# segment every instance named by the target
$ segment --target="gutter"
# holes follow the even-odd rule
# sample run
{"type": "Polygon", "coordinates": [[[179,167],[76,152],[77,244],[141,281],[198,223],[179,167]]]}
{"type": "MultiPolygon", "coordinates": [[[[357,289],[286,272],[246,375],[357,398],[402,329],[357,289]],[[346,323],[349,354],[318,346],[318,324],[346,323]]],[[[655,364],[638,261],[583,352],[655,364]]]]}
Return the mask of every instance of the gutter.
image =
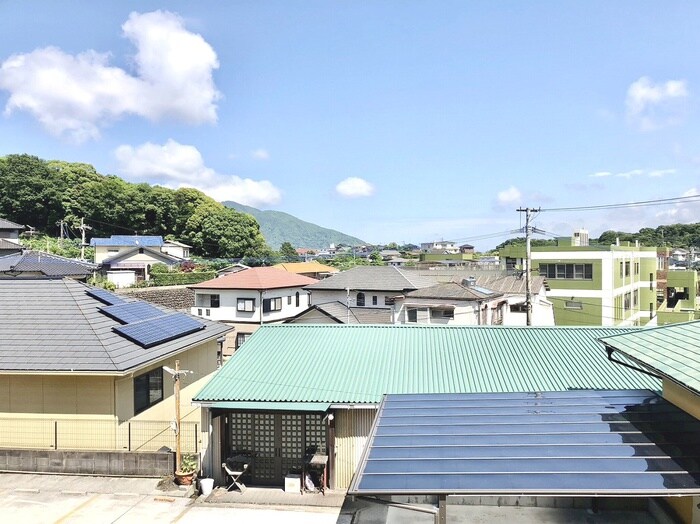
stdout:
{"type": "Polygon", "coordinates": [[[605,347],[608,356],[608,360],[612,362],[633,370],[661,380],[663,377],[659,375],[637,366],[632,365],[625,362],[617,359],[612,356],[615,350],[616,349],[606,344],[605,347]]]}

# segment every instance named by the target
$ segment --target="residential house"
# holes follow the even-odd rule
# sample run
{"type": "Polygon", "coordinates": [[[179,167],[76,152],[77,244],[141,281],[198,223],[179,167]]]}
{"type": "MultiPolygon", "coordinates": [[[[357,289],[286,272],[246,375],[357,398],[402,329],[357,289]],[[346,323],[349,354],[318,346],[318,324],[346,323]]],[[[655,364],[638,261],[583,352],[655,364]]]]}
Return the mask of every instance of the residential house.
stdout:
{"type": "Polygon", "coordinates": [[[283,322],[307,309],[310,304],[309,297],[304,288],[318,280],[272,267],[257,267],[245,269],[210,280],[189,286],[195,293],[195,301],[190,313],[199,317],[223,322],[235,328],[235,341],[227,340],[224,350],[227,356],[237,349],[263,324],[283,322]]]}
{"type": "Polygon", "coordinates": [[[665,273],[664,289],[665,295],[662,301],[657,307],[658,325],[662,325],[681,322],[685,322],[700,319],[700,283],[697,272],[693,270],[675,270],[665,273]]]}
{"type": "MultiPolygon", "coordinates": [[[[150,279],[150,269],[155,264],[164,264],[170,267],[175,267],[183,262],[183,258],[177,257],[170,254],[164,249],[164,243],[161,236],[113,235],[108,238],[92,238],[90,244],[95,250],[94,262],[101,265],[101,271],[108,279],[119,287],[128,287],[138,282],[150,279]]],[[[172,241],[167,249],[184,253],[185,245],[175,245],[172,241]]]]}
{"type": "Polygon", "coordinates": [[[308,262],[291,262],[279,263],[272,266],[273,267],[284,270],[288,272],[320,280],[340,271],[335,267],[326,265],[316,261],[310,261],[308,262]]]}
{"type": "Polygon", "coordinates": [[[25,226],[12,222],[3,218],[0,218],[0,239],[7,240],[16,244],[19,244],[19,237],[21,233],[25,228],[25,226]]]}
{"type": "Polygon", "coordinates": [[[21,252],[22,248],[19,238],[20,234],[25,228],[21,225],[2,218],[0,218],[0,256],[12,254],[19,252],[21,252]]]}
{"type": "Polygon", "coordinates": [[[419,256],[419,263],[423,266],[439,266],[456,267],[468,265],[475,259],[474,248],[468,244],[458,246],[453,242],[443,242],[421,243],[421,252],[419,256]]]}
{"type": "Polygon", "coordinates": [[[451,254],[456,254],[460,252],[459,248],[455,242],[447,241],[435,241],[433,242],[421,243],[420,248],[422,252],[428,253],[451,254]]]}
{"type": "Polygon", "coordinates": [[[78,280],[85,281],[92,276],[97,269],[97,265],[38,251],[26,250],[10,255],[0,256],[0,278],[33,277],[61,278],[66,277],[78,280]]]}
{"type": "Polygon", "coordinates": [[[70,473],[166,475],[152,454],[164,446],[175,448],[174,434],[170,427],[175,414],[172,382],[163,366],[174,368],[177,360],[189,373],[181,376],[182,451],[197,451],[202,434],[208,430],[200,426],[200,410],[189,403],[193,394],[204,386],[218,366],[219,338],[230,330],[228,326],[121,297],[100,288],[93,288],[73,279],[16,278],[0,280],[0,451],[0,468],[70,473]]]}
{"type": "Polygon", "coordinates": [[[344,303],[338,302],[330,302],[311,306],[306,310],[284,322],[295,324],[394,324],[394,314],[393,309],[385,308],[349,307],[344,303]]]}
{"type": "Polygon", "coordinates": [[[190,250],[192,246],[173,240],[165,240],[161,247],[161,251],[176,258],[186,260],[190,259],[190,250]]]}
{"type": "Polygon", "coordinates": [[[460,282],[452,282],[442,283],[409,292],[396,300],[396,323],[432,324],[443,325],[502,325],[508,302],[503,298],[503,294],[476,285],[475,279],[464,279],[460,282]]]}
{"type": "MultiPolygon", "coordinates": [[[[531,249],[532,272],[546,278],[550,289],[546,296],[554,305],[554,317],[557,325],[643,325],[656,323],[656,261],[657,253],[655,247],[642,247],[633,244],[597,245],[575,245],[572,238],[560,237],[556,246],[538,246],[531,249]]],[[[511,245],[500,250],[502,269],[523,271],[525,265],[525,245],[511,245]]]]}
{"type": "Polygon", "coordinates": [[[392,309],[396,298],[414,290],[435,284],[435,280],[430,278],[411,274],[395,267],[385,266],[358,266],[305,287],[311,294],[311,304],[319,305],[331,302],[340,302],[349,307],[383,308],[392,309]]]}
{"type": "MultiPolygon", "coordinates": [[[[656,327],[618,335],[602,337],[600,341],[604,344],[610,360],[626,365],[631,361],[634,367],[642,373],[647,373],[661,379],[663,398],[691,416],[696,423],[700,417],[700,321],[689,322],[656,327]]],[[[697,433],[692,433],[693,427],[691,422],[686,422],[679,418],[671,419],[668,414],[658,413],[666,424],[664,432],[651,435],[662,449],[668,450],[680,447],[685,452],[684,445],[692,445],[692,458],[698,454],[694,448],[699,439],[697,433]]],[[[672,506],[679,520],[688,524],[700,521],[700,499],[698,491],[693,492],[690,485],[686,485],[687,491],[686,496],[670,497],[665,501],[672,506]]],[[[699,473],[691,456],[676,457],[675,463],[680,465],[681,473],[690,467],[696,480],[699,473]]],[[[673,486],[677,485],[677,480],[668,484],[673,486]]],[[[681,478],[677,473],[674,478],[681,478]]]]}
{"type": "MultiPolygon", "coordinates": [[[[428,276],[441,283],[460,282],[466,282],[504,295],[498,301],[507,303],[503,306],[502,324],[510,326],[526,326],[526,281],[521,273],[514,274],[501,270],[491,270],[479,268],[457,268],[435,267],[428,269],[413,268],[404,270],[406,274],[411,275],[428,276]]],[[[547,299],[548,285],[545,277],[533,276],[531,280],[531,324],[537,326],[554,326],[554,319],[553,304],[547,299]]]]}
{"type": "Polygon", "coordinates": [[[244,451],[255,454],[249,480],[254,484],[283,485],[287,473],[300,470],[307,448],[315,448],[329,457],[330,486],[334,489],[346,489],[350,483],[372,427],[379,404],[384,394],[545,392],[585,389],[657,389],[660,383],[654,378],[617,365],[607,360],[597,339],[604,336],[629,332],[632,328],[586,328],[481,326],[309,325],[284,324],[263,326],[232,356],[215,376],[193,399],[205,409],[205,422],[214,428],[204,450],[204,473],[223,480],[220,465],[225,458],[244,451]]]}

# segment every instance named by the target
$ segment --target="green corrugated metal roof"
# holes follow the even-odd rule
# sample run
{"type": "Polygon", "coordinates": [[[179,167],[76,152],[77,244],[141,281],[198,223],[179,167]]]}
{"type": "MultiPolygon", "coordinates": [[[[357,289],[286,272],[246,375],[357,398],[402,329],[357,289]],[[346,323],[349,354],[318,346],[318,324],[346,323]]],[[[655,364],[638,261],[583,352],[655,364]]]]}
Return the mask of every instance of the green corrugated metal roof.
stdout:
{"type": "Polygon", "coordinates": [[[695,391],[700,393],[700,320],[684,323],[674,324],[645,329],[621,335],[604,337],[600,339],[602,343],[629,357],[634,361],[660,375],[665,376],[695,391]]]}
{"type": "Polygon", "coordinates": [[[307,325],[285,324],[263,326],[253,334],[196,396],[195,401],[256,401],[289,402],[376,403],[387,393],[449,393],[552,391],[576,389],[660,389],[658,380],[608,361],[603,346],[596,340],[601,337],[630,332],[633,328],[575,327],[466,327],[347,325],[307,325]]]}
{"type": "Polygon", "coordinates": [[[235,410],[239,411],[246,410],[284,411],[299,411],[312,412],[317,411],[326,412],[330,406],[329,403],[299,402],[247,402],[225,401],[223,402],[215,402],[209,405],[209,408],[235,410]]]}

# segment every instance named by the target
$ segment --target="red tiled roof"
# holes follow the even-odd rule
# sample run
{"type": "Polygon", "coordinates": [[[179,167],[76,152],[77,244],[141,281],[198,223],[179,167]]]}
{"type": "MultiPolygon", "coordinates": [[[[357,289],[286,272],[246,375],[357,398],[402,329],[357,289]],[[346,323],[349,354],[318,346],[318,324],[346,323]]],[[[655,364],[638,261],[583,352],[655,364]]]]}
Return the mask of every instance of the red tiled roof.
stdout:
{"type": "Polygon", "coordinates": [[[189,286],[188,287],[195,289],[250,289],[259,290],[294,287],[300,287],[319,282],[316,279],[292,273],[272,267],[258,267],[254,268],[249,268],[235,273],[231,273],[224,276],[189,286]]]}

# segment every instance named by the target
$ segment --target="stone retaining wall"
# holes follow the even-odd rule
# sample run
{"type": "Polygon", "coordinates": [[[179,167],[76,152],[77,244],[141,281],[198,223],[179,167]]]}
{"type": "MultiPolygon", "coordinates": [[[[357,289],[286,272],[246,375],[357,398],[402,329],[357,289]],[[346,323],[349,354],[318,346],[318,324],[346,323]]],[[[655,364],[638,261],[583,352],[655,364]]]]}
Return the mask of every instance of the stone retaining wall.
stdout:
{"type": "Polygon", "coordinates": [[[142,477],[159,477],[172,474],[174,470],[174,455],[171,451],[163,452],[114,452],[94,451],[16,450],[0,449],[0,472],[20,472],[74,474],[129,476],[142,477]]]}
{"type": "Polygon", "coordinates": [[[132,297],[165,307],[189,313],[192,306],[194,306],[194,290],[188,288],[184,286],[163,286],[161,287],[139,288],[129,288],[116,290],[118,294],[132,297]]]}

